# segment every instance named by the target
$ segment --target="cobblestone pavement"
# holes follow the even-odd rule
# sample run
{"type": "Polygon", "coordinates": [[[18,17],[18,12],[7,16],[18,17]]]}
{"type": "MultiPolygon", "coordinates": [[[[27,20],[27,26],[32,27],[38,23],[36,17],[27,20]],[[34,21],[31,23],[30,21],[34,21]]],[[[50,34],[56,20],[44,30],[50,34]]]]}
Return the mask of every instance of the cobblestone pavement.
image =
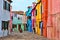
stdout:
{"type": "Polygon", "coordinates": [[[39,35],[28,32],[18,33],[20,32],[15,32],[11,33],[9,36],[1,38],[0,39],[1,40],[47,40],[49,39],[42,37],[44,36],[39,36],[39,35]]]}

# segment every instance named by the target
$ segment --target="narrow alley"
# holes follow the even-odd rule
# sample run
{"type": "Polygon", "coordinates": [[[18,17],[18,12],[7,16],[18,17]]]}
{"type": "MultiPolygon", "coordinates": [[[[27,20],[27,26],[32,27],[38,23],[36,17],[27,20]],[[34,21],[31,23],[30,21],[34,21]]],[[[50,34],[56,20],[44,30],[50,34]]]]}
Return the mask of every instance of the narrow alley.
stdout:
{"type": "Polygon", "coordinates": [[[60,40],[60,0],[0,0],[0,40],[60,40]]]}

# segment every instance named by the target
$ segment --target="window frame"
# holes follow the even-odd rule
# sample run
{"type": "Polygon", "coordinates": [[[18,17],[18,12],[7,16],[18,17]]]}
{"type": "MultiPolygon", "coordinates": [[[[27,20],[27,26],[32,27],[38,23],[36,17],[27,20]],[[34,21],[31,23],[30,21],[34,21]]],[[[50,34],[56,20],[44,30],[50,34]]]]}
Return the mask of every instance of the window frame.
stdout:
{"type": "Polygon", "coordinates": [[[3,0],[3,9],[6,10],[10,11],[10,5],[7,1],[3,0]]]}

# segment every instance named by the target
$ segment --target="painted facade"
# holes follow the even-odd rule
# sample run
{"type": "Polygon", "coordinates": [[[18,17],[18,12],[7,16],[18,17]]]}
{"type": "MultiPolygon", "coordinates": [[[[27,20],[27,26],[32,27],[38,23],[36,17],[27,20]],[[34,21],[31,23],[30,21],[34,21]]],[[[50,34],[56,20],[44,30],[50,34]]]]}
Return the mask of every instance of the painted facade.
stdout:
{"type": "MultiPolygon", "coordinates": [[[[36,9],[32,9],[32,28],[35,28],[36,26],[36,9]]],[[[36,2],[33,2],[32,4],[32,8],[34,8],[36,6],[36,2]]],[[[36,29],[35,32],[36,34],[36,29]]],[[[33,31],[34,31],[34,30],[33,29],[33,31]]]]}
{"type": "Polygon", "coordinates": [[[13,20],[12,13],[12,6],[10,6],[10,16],[9,27],[9,35],[12,31],[12,18],[13,20]]]}
{"type": "MultiPolygon", "coordinates": [[[[39,35],[41,35],[41,30],[40,26],[41,18],[41,3],[37,4],[36,9],[36,33],[39,35]]],[[[37,0],[37,3],[40,1],[41,0],[37,0]]]]}
{"type": "Polygon", "coordinates": [[[47,24],[48,12],[48,0],[42,0],[42,15],[43,27],[43,36],[46,37],[47,37],[47,24]]]}
{"type": "Polygon", "coordinates": [[[60,40],[60,0],[48,0],[48,16],[47,29],[47,38],[55,40],[60,40]]]}
{"type": "Polygon", "coordinates": [[[27,21],[27,30],[30,32],[32,32],[32,21],[31,17],[32,15],[31,10],[32,12],[32,6],[28,6],[28,11],[26,11],[27,21]]]}
{"type": "Polygon", "coordinates": [[[10,29],[8,29],[10,17],[10,7],[9,9],[11,1],[11,0],[6,1],[8,0],[0,0],[0,37],[7,36],[8,34],[8,30],[10,29]],[[6,4],[6,5],[5,6],[5,4],[6,4]],[[7,6],[7,4],[8,4],[8,5],[7,6]],[[9,7],[8,8],[8,6],[9,6],[9,7]]]}
{"type": "Polygon", "coordinates": [[[24,14],[23,12],[13,12],[13,31],[20,31],[21,28],[23,32],[24,30],[24,26],[25,28],[24,24],[27,24],[27,20],[26,22],[27,18],[24,14]],[[15,25],[15,29],[14,27],[15,25]],[[22,13],[22,14],[21,15],[21,13],[22,13]]]}
{"type": "Polygon", "coordinates": [[[28,10],[26,12],[26,16],[32,16],[31,12],[32,8],[32,6],[28,6],[28,10]]]}

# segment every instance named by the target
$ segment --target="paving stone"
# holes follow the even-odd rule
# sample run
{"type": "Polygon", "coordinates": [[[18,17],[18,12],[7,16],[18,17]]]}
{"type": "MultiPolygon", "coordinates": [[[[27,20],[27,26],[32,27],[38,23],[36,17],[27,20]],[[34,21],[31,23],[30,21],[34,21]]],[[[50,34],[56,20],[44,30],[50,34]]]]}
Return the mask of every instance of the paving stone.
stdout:
{"type": "Polygon", "coordinates": [[[28,32],[24,32],[22,33],[18,32],[14,32],[12,33],[8,36],[6,37],[0,38],[0,40],[47,40],[49,39],[42,37],[44,36],[39,36],[39,35],[28,32]]]}

